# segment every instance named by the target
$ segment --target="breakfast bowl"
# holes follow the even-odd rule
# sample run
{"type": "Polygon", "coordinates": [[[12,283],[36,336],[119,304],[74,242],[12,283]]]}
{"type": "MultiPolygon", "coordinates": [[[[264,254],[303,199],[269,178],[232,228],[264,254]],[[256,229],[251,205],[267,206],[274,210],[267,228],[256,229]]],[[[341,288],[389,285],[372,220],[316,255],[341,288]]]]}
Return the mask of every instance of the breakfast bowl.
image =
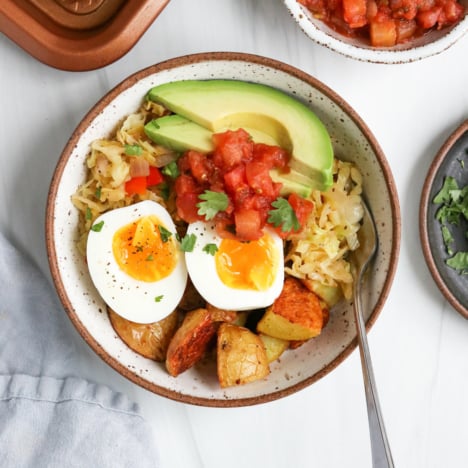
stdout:
{"type": "MultiPolygon", "coordinates": [[[[52,178],[47,202],[46,239],[50,269],[58,295],[71,321],[89,346],[109,365],[131,381],[159,395],[181,402],[205,406],[229,407],[250,405],[267,402],[289,395],[310,385],[337,367],[357,346],[351,299],[333,300],[333,307],[320,309],[321,331],[315,338],[299,335],[304,339],[291,341],[279,358],[271,361],[265,374],[253,381],[234,381],[232,385],[217,377],[216,353],[209,347],[200,360],[183,372],[172,372],[173,366],[168,365],[169,358],[151,359],[126,344],[112,314],[93,280],[99,273],[90,274],[92,264],[107,261],[100,259],[100,247],[86,253],[87,260],[79,246],[79,226],[91,213],[90,204],[80,215],[76,193],[87,181],[90,149],[94,142],[110,137],[127,122],[126,117],[136,112],[145,102],[156,94],[194,84],[197,88],[210,87],[217,81],[215,97],[222,92],[221,87],[236,87],[235,99],[230,99],[221,93],[223,106],[235,105],[244,100],[250,107],[252,98],[243,99],[244,90],[259,89],[280,98],[283,120],[288,113],[287,105],[311,116],[333,159],[342,161],[343,166],[356,168],[363,178],[355,178],[372,211],[378,230],[379,248],[363,289],[366,326],[371,327],[382,309],[390,290],[397,264],[400,239],[400,215],[398,198],[391,170],[378,143],[365,123],[341,97],[315,78],[293,67],[269,58],[239,53],[217,52],[184,56],[166,61],[137,72],[123,81],[100,100],[81,121],[63,151],[52,178]]],[[[184,250],[190,277],[197,288],[204,276],[209,277],[208,269],[198,263],[203,256],[210,257],[208,250],[203,248],[205,252],[189,260],[189,249],[184,250]]],[[[254,119],[248,120],[251,126],[263,118],[271,128],[278,128],[277,117],[261,115],[265,110],[254,103],[254,119]]],[[[88,235],[99,236],[101,227],[111,225],[106,221],[93,220],[88,235]]],[[[225,309],[241,310],[241,294],[235,293],[225,309]]],[[[130,304],[126,311],[144,314],[135,321],[151,322],[135,302],[133,309],[130,304]]],[[[154,303],[163,302],[177,287],[169,286],[169,292],[154,296],[154,303]]],[[[250,329],[245,322],[234,326],[247,335],[250,329]]],[[[155,132],[165,130],[161,120],[157,119],[161,124],[152,125],[155,132]]],[[[300,132],[294,137],[306,142],[310,136],[300,132]]],[[[92,195],[102,198],[101,189],[92,188],[92,195]]],[[[125,145],[125,150],[135,154],[135,145],[125,145]]],[[[216,293],[217,285],[206,288],[207,294],[216,293]]],[[[265,350],[257,343],[254,347],[263,357],[265,350]]],[[[250,339],[257,340],[257,334],[250,332],[250,339]]],[[[203,94],[203,109],[209,106],[203,94]]],[[[191,95],[182,102],[197,100],[191,95]]],[[[243,120],[248,113],[236,113],[243,120]]],[[[262,271],[260,282],[269,273],[262,271]]],[[[228,346],[221,346],[223,354],[228,346]]],[[[182,348],[181,357],[188,348],[182,348]]],[[[254,242],[241,242],[248,246],[254,242]]],[[[243,316],[252,317],[248,311],[243,316]]]]}
{"type": "MultiPolygon", "coordinates": [[[[439,27],[436,21],[436,13],[443,11],[431,2],[431,10],[420,14],[423,18],[418,18],[417,13],[421,6],[411,6],[411,2],[391,2],[395,9],[392,15],[396,18],[396,23],[391,28],[381,27],[375,28],[372,40],[370,33],[372,26],[368,18],[369,12],[362,12],[360,20],[352,16],[345,21],[343,11],[338,8],[336,15],[332,15],[328,22],[322,21],[324,14],[318,11],[312,12],[312,8],[320,7],[324,2],[314,2],[310,1],[309,5],[316,5],[311,8],[306,8],[307,0],[283,0],[290,14],[307,36],[319,44],[350,58],[373,63],[394,64],[414,62],[443,52],[463,37],[468,30],[468,0],[457,0],[453,20],[446,21],[445,13],[441,13],[445,18],[440,20],[443,26],[439,27]]],[[[376,24],[387,25],[386,21],[377,20],[376,24]]],[[[351,10],[353,2],[348,2],[351,10]]]]}

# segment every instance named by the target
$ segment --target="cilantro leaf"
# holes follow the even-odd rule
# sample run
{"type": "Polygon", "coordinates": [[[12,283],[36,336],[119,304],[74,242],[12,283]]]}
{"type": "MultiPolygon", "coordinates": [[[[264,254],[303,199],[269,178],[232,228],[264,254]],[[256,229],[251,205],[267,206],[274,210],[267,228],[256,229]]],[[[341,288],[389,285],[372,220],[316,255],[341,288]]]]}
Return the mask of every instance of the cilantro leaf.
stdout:
{"type": "Polygon", "coordinates": [[[160,300],[162,300],[164,296],[162,295],[158,295],[160,296],[156,296],[154,299],[154,301],[158,303],[162,301],[160,300]]]}
{"type": "Polygon", "coordinates": [[[126,155],[136,156],[140,156],[141,155],[143,151],[141,147],[141,146],[134,144],[136,145],[133,145],[125,144],[124,149],[126,155]]]}
{"type": "Polygon", "coordinates": [[[451,193],[452,190],[459,190],[458,185],[455,179],[451,176],[447,176],[444,180],[443,186],[433,199],[433,203],[438,204],[449,202],[452,200],[451,193]]]}
{"type": "Polygon", "coordinates": [[[453,256],[450,258],[446,260],[447,265],[456,270],[460,273],[463,274],[468,274],[468,251],[466,252],[458,252],[453,256]]]}
{"type": "Polygon", "coordinates": [[[104,222],[103,220],[91,226],[91,230],[95,232],[99,232],[101,231],[103,226],[104,226],[104,222]]]}
{"type": "Polygon", "coordinates": [[[86,207],[85,219],[87,220],[91,220],[92,218],[92,212],[89,206],[86,207]]]}
{"type": "Polygon", "coordinates": [[[218,249],[217,245],[213,243],[209,243],[205,245],[202,250],[208,254],[214,256],[218,249]]]}
{"type": "Polygon", "coordinates": [[[218,212],[226,210],[229,204],[229,200],[227,194],[223,192],[218,192],[207,190],[206,189],[204,193],[199,195],[199,199],[203,200],[196,205],[198,209],[198,214],[205,217],[206,220],[211,220],[218,212]]]}
{"type": "Polygon", "coordinates": [[[172,161],[166,165],[162,168],[162,173],[167,176],[173,179],[177,178],[180,173],[177,165],[176,161],[172,161]]]}
{"type": "Polygon", "coordinates": [[[281,226],[282,232],[288,232],[292,230],[297,231],[301,228],[300,224],[298,220],[295,212],[290,204],[286,199],[282,197],[278,197],[275,201],[271,202],[274,209],[269,210],[267,221],[274,226],[277,227],[281,226]]]}
{"type": "Polygon", "coordinates": [[[160,233],[161,239],[163,242],[163,243],[167,242],[172,235],[172,233],[163,226],[162,225],[158,225],[158,228],[160,233]]]}
{"type": "Polygon", "coordinates": [[[187,252],[192,252],[194,248],[196,241],[196,235],[194,234],[190,234],[185,236],[181,239],[181,241],[180,246],[182,251],[187,252]]]}

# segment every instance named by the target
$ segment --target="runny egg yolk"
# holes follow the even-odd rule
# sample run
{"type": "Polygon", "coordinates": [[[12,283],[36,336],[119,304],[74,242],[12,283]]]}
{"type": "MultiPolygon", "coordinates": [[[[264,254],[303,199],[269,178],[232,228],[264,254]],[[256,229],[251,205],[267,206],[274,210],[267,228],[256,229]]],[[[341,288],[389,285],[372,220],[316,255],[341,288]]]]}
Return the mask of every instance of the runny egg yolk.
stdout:
{"type": "Polygon", "coordinates": [[[215,256],[216,269],[219,277],[223,283],[227,286],[238,289],[245,289],[259,291],[267,290],[274,282],[279,266],[279,257],[272,238],[266,233],[261,239],[253,241],[243,242],[231,239],[224,239],[221,241],[215,256]]]}
{"type": "Polygon", "coordinates": [[[147,282],[155,282],[168,276],[174,269],[177,262],[178,252],[171,234],[154,214],[141,218],[123,227],[114,233],[112,244],[113,254],[121,270],[135,279],[147,282]]]}

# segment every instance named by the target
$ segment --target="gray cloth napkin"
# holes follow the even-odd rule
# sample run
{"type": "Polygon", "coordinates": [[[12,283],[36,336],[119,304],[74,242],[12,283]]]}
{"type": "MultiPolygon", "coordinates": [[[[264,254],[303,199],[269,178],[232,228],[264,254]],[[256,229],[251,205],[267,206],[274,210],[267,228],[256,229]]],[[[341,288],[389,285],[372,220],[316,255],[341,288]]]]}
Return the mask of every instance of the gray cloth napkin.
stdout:
{"type": "Polygon", "coordinates": [[[138,407],[123,394],[114,392],[110,388],[83,380],[71,370],[80,368],[75,362],[77,342],[70,338],[74,332],[47,280],[31,262],[8,242],[0,231],[0,468],[109,467],[157,467],[157,454],[150,427],[138,412],[138,407]]]}

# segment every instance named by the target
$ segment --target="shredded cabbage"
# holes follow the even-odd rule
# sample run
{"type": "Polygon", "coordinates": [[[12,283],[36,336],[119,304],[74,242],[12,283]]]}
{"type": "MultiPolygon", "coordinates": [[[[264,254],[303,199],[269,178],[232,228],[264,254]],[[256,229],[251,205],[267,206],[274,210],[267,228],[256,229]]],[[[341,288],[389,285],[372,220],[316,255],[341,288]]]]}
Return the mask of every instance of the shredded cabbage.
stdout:
{"type": "Polygon", "coordinates": [[[151,199],[164,205],[165,201],[154,191],[149,190],[143,195],[126,196],[125,187],[125,182],[130,180],[130,165],[132,156],[125,153],[125,145],[137,145],[141,147],[143,153],[137,157],[146,159],[150,165],[160,167],[176,159],[176,154],[167,149],[152,142],[146,135],[144,131],[144,126],[148,121],[164,115],[167,111],[160,105],[146,101],[137,112],[129,115],[117,130],[114,138],[96,140],[92,142],[86,161],[88,169],[87,181],[79,187],[71,198],[74,205],[80,212],[78,248],[81,254],[85,256],[88,233],[95,219],[101,214],[107,211],[132,204],[142,200],[151,199]]]}
{"type": "Polygon", "coordinates": [[[335,160],[333,171],[334,182],[331,188],[326,192],[313,191],[311,198],[314,204],[314,209],[304,230],[290,241],[286,257],[286,266],[285,271],[289,274],[298,278],[334,288],[339,287],[345,298],[351,298],[353,280],[350,263],[347,259],[349,252],[358,248],[359,244],[357,233],[360,227],[360,222],[363,216],[363,210],[361,202],[362,182],[362,177],[359,171],[352,163],[335,160]]]}

